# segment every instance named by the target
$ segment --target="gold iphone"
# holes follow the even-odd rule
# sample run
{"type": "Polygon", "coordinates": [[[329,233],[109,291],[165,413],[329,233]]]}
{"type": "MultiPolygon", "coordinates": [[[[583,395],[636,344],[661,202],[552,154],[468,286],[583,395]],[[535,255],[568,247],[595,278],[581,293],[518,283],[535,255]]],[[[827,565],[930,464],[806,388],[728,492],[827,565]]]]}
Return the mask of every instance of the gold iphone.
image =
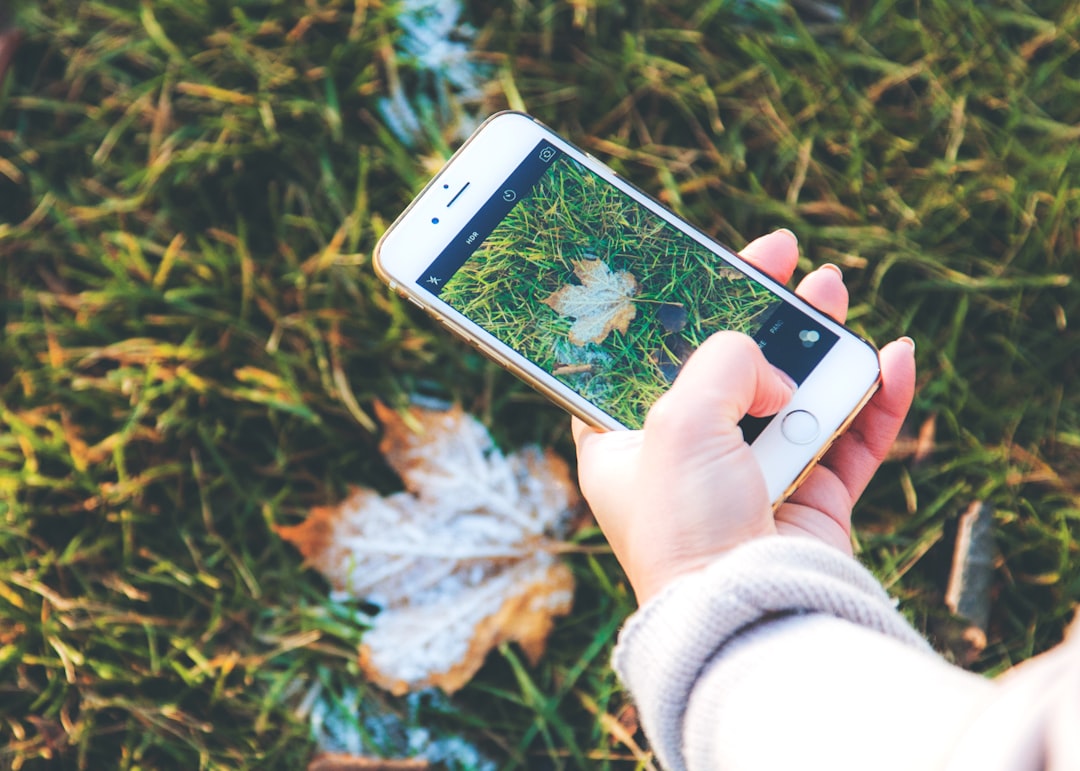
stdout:
{"type": "Polygon", "coordinates": [[[670,386],[683,362],[711,333],[734,329],[754,337],[769,362],[787,372],[799,386],[791,401],[778,416],[743,421],[744,434],[758,459],[774,504],[784,499],[876,390],[880,373],[877,353],[869,343],[793,294],[534,119],[522,113],[506,112],[490,117],[459,150],[382,237],[375,251],[375,269],[391,288],[573,414],[595,426],[611,429],[640,428],[651,405],[670,386]]]}

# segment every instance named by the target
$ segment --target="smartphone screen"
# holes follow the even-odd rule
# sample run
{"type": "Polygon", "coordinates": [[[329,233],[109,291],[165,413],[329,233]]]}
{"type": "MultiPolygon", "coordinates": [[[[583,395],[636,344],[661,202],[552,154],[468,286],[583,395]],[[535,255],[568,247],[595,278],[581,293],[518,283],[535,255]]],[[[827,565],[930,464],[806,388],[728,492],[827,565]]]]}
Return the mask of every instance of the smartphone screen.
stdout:
{"type": "MultiPolygon", "coordinates": [[[[691,353],[713,333],[723,330],[737,330],[753,337],[768,360],[801,384],[838,341],[837,334],[708,248],[546,140],[541,140],[417,278],[417,284],[628,428],[640,428],[651,405],[668,388],[691,353]]],[[[753,441],[769,420],[749,418],[742,425],[747,441],[753,441]]]]}

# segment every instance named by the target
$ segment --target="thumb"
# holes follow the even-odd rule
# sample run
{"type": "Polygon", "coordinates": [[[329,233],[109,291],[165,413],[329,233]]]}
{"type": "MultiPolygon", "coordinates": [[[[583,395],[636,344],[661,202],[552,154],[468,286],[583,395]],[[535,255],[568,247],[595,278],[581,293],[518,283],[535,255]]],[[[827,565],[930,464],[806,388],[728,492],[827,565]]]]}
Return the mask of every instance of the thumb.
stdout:
{"type": "Polygon", "coordinates": [[[654,406],[648,420],[666,422],[677,417],[685,430],[709,430],[733,428],[747,413],[757,416],[774,414],[790,401],[796,387],[789,377],[768,363],[757,344],[745,334],[727,331],[712,335],[687,361],[672,387],[654,406]]]}

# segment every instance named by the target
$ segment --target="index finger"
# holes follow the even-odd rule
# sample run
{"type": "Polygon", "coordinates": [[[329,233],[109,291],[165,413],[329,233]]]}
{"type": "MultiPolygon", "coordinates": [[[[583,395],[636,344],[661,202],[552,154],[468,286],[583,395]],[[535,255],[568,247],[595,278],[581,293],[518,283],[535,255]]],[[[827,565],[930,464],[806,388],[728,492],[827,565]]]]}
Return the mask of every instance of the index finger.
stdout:
{"type": "Polygon", "coordinates": [[[780,284],[786,284],[791,278],[797,265],[799,253],[797,237],[790,230],[780,229],[758,238],[751,242],[739,252],[739,256],[745,261],[768,275],[780,284]]]}

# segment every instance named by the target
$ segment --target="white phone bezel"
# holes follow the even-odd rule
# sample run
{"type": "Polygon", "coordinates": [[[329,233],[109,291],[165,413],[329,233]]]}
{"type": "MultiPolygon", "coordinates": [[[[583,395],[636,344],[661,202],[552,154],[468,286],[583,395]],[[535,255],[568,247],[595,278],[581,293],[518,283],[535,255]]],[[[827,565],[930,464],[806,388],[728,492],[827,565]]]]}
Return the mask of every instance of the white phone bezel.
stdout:
{"type": "Polygon", "coordinates": [[[566,409],[594,426],[612,429],[625,428],[614,419],[461,314],[417,283],[422,273],[462,230],[542,139],[549,142],[659,216],[769,288],[839,336],[837,342],[803,382],[789,404],[751,444],[762,470],[771,499],[778,504],[801,480],[877,388],[880,372],[876,349],[853,332],[821,312],[621,178],[615,172],[524,113],[506,112],[490,117],[459,150],[382,237],[373,255],[376,272],[394,289],[503,366],[518,374],[566,409]],[[784,417],[799,410],[810,412],[819,423],[820,439],[801,445],[787,439],[781,426],[784,417]]]}

